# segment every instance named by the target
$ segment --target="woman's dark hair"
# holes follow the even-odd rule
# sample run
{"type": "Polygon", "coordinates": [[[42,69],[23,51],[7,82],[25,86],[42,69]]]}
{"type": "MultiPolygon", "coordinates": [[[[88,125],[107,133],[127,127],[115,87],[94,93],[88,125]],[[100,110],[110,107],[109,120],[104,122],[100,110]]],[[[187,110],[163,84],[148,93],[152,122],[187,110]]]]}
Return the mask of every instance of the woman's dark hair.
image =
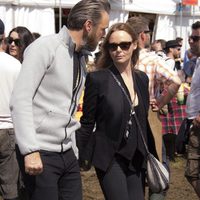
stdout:
{"type": "MultiPolygon", "coordinates": [[[[33,35],[32,34],[27,28],[22,26],[18,26],[18,27],[13,28],[10,32],[8,36],[8,39],[13,31],[14,32],[18,33],[20,41],[19,49],[19,53],[18,58],[21,63],[23,60],[23,55],[24,51],[28,45],[34,41],[33,35]]],[[[7,53],[9,53],[9,49],[7,49],[7,53]]]]}
{"type": "MultiPolygon", "coordinates": [[[[117,31],[124,31],[128,33],[132,38],[132,42],[138,44],[138,34],[126,23],[117,23],[115,24],[109,28],[109,30],[102,44],[101,49],[101,54],[97,62],[96,66],[98,69],[102,68],[106,68],[112,65],[113,63],[112,59],[110,55],[108,47],[109,39],[112,34],[113,33],[117,31]]],[[[132,63],[134,67],[137,64],[139,56],[139,48],[137,44],[137,48],[134,51],[132,55],[132,63]]]]}

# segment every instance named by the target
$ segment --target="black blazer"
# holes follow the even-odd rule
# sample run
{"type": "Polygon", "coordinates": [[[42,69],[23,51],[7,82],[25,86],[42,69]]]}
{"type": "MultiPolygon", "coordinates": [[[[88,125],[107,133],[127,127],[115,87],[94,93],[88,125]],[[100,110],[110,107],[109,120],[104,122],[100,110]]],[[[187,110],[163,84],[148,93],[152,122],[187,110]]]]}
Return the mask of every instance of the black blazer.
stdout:
{"type": "MultiPolygon", "coordinates": [[[[89,73],[86,78],[84,99],[83,108],[83,115],[80,120],[81,124],[81,128],[77,131],[76,135],[77,145],[79,149],[79,158],[85,160],[91,160],[93,165],[98,168],[105,171],[111,163],[115,154],[118,149],[124,134],[125,134],[127,122],[129,118],[130,110],[130,106],[126,98],[121,89],[107,69],[89,73]]],[[[135,69],[133,73],[134,79],[134,83],[135,89],[139,98],[139,104],[142,103],[144,107],[144,113],[140,113],[138,116],[140,122],[147,142],[151,152],[157,157],[154,140],[150,128],[148,121],[149,98],[148,85],[149,81],[147,75],[143,72],[135,69]]],[[[114,66],[110,68],[127,92],[129,94],[128,90],[118,70],[114,66]]]]}

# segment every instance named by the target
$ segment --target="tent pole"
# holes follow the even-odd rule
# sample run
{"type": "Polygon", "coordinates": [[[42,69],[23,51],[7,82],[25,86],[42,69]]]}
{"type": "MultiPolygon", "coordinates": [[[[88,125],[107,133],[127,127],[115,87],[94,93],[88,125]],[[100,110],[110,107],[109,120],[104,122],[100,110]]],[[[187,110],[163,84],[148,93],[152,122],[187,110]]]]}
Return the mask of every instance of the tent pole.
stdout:
{"type": "Polygon", "coordinates": [[[180,37],[182,37],[182,24],[183,10],[183,5],[181,1],[180,17],[180,37]]]}
{"type": "Polygon", "coordinates": [[[61,29],[62,25],[62,11],[61,0],[59,0],[59,31],[61,29]]]}
{"type": "Polygon", "coordinates": [[[195,20],[195,5],[193,5],[192,8],[192,13],[193,17],[192,15],[193,19],[193,24],[195,20]]]}

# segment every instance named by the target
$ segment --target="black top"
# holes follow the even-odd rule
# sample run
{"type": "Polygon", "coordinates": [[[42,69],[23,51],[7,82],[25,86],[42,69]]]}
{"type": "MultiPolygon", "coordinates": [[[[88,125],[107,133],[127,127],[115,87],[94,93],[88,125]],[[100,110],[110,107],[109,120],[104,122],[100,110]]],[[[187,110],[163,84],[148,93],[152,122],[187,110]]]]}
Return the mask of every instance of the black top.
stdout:
{"type": "MultiPolygon", "coordinates": [[[[143,143],[138,138],[138,131],[136,131],[137,143],[134,138],[129,144],[123,145],[123,141],[126,130],[127,122],[130,116],[130,106],[121,89],[107,69],[95,72],[89,73],[86,78],[85,91],[83,109],[83,115],[80,120],[81,124],[81,128],[77,132],[76,136],[77,138],[77,145],[79,149],[80,159],[91,160],[94,166],[104,171],[108,169],[117,152],[128,159],[133,161],[133,157],[139,152],[144,156],[140,156],[144,161],[145,150],[142,146],[143,143]],[[129,150],[129,154],[125,153],[129,150]]],[[[150,151],[152,153],[157,157],[154,140],[150,128],[148,121],[149,98],[148,85],[148,76],[143,72],[134,70],[133,76],[135,76],[134,81],[135,90],[139,99],[138,114],[138,118],[141,123],[142,130],[150,151]]],[[[113,65],[110,69],[115,75],[125,89],[128,90],[120,74],[116,68],[113,65]]],[[[133,127],[135,133],[136,128],[133,127]]]]}

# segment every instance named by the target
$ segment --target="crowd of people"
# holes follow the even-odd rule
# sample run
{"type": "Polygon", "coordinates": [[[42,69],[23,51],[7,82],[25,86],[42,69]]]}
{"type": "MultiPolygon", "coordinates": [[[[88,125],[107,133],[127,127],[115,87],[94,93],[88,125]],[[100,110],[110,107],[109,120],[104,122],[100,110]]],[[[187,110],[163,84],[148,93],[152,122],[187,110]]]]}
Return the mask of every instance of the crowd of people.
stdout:
{"type": "MultiPolygon", "coordinates": [[[[151,33],[148,20],[140,16],[130,18],[125,22],[116,23],[109,27],[110,3],[106,0],[80,0],[71,10],[68,16],[66,25],[57,34],[40,37],[39,33],[32,32],[25,27],[19,26],[12,29],[6,38],[4,22],[0,19],[0,166],[0,194],[4,200],[83,200],[80,170],[88,170],[94,166],[102,191],[106,200],[131,200],[135,199],[144,200],[146,183],[147,155],[138,124],[140,124],[144,138],[151,153],[160,160],[170,173],[169,161],[175,161],[176,151],[176,137],[183,120],[187,118],[190,124],[185,176],[194,189],[198,197],[200,197],[200,133],[200,73],[199,69],[200,45],[200,20],[192,24],[192,32],[188,39],[190,47],[185,53],[185,58],[181,59],[182,38],[178,37],[168,41],[162,38],[151,42],[151,33]],[[101,47],[93,63],[88,62],[88,57],[97,47],[101,41],[101,47]],[[77,111],[82,112],[77,116],[77,111]]],[[[148,199],[153,200],[162,200],[166,198],[167,190],[157,193],[150,191],[148,199]]]]}

